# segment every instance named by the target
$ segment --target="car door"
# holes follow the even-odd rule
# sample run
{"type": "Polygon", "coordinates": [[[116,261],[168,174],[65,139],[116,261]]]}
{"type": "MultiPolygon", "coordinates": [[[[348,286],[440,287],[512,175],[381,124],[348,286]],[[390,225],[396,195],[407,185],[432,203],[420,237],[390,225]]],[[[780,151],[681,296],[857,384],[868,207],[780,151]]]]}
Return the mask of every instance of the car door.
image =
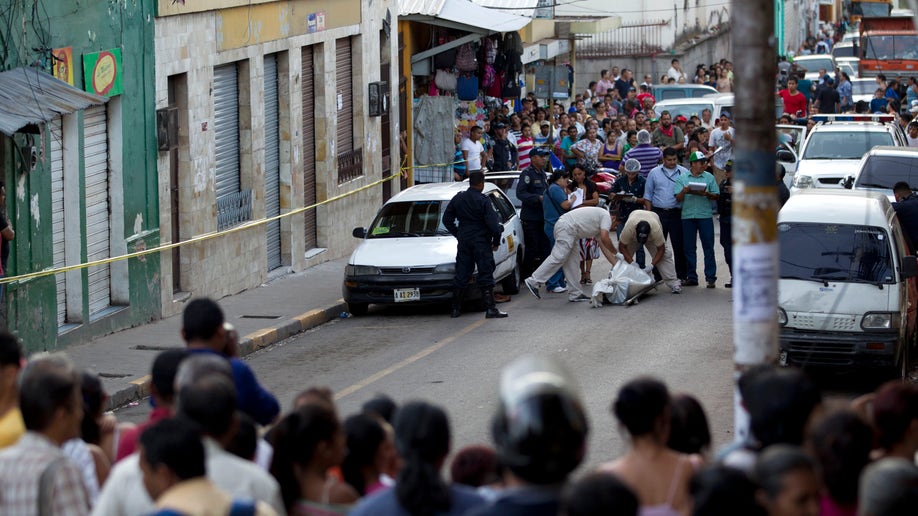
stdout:
{"type": "Polygon", "coordinates": [[[519,228],[516,211],[509,199],[498,188],[487,193],[504,228],[498,249],[494,254],[496,268],[495,277],[504,276],[514,265],[514,258],[522,236],[518,234],[519,228]]]}

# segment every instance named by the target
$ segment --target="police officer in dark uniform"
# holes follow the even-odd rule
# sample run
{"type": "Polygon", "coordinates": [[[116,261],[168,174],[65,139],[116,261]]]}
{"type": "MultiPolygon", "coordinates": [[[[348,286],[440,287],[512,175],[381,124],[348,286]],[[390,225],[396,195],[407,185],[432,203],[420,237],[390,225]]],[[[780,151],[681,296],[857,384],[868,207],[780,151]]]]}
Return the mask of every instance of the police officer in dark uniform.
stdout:
{"type": "Polygon", "coordinates": [[[482,192],[484,187],[484,175],[481,171],[469,173],[469,187],[466,191],[458,193],[449,203],[444,213],[443,222],[450,233],[458,239],[456,262],[456,271],[453,292],[451,318],[459,317],[465,289],[477,264],[477,279],[486,307],[486,318],[507,318],[507,314],[497,309],[493,292],[495,281],[493,275],[495,264],[493,253],[499,245],[503,229],[499,221],[498,215],[491,202],[482,192]]]}
{"type": "Polygon", "coordinates": [[[517,159],[518,155],[516,147],[513,143],[508,140],[508,125],[503,122],[498,122],[495,126],[495,136],[493,144],[493,167],[492,171],[507,171],[516,170],[517,159]]]}
{"type": "Polygon", "coordinates": [[[545,168],[549,158],[549,149],[541,147],[536,147],[530,152],[531,165],[521,173],[517,185],[517,198],[522,202],[521,217],[524,234],[524,250],[523,277],[529,277],[541,263],[551,253],[551,246],[544,228],[544,216],[542,198],[548,187],[545,168]]]}

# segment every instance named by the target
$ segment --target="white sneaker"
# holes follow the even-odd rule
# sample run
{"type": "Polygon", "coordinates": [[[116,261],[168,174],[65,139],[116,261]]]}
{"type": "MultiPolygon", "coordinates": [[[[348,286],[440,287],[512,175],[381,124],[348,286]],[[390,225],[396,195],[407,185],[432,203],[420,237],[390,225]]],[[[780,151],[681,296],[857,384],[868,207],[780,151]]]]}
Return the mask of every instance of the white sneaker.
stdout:
{"type": "Polygon", "coordinates": [[[530,277],[524,280],[524,283],[532,295],[541,300],[541,296],[539,290],[540,286],[538,282],[530,277]]]}
{"type": "Polygon", "coordinates": [[[672,294],[680,294],[682,293],[682,289],[681,285],[676,285],[671,288],[672,294]]]}
{"type": "Polygon", "coordinates": [[[551,289],[551,292],[556,293],[564,293],[568,291],[567,287],[562,286],[558,286],[551,289]]]}
{"type": "Polygon", "coordinates": [[[581,292],[581,293],[575,296],[569,296],[569,301],[572,302],[579,302],[590,301],[591,299],[590,297],[585,294],[581,292]]]}

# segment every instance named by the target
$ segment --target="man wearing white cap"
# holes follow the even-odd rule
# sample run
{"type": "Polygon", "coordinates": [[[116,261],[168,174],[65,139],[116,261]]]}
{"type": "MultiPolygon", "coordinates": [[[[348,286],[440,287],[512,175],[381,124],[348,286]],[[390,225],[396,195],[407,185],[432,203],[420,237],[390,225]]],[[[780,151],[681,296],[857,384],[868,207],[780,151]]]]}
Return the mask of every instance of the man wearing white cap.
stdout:
{"type": "Polygon", "coordinates": [[[686,277],[685,286],[698,286],[696,242],[700,235],[704,256],[704,272],[707,288],[715,288],[716,274],[716,261],[714,253],[714,229],[711,202],[717,200],[720,191],[714,176],[705,170],[707,158],[702,152],[696,151],[690,155],[690,173],[679,176],[675,181],[674,192],[677,201],[682,203],[681,215],[682,219],[684,251],[686,262],[686,277]]]}

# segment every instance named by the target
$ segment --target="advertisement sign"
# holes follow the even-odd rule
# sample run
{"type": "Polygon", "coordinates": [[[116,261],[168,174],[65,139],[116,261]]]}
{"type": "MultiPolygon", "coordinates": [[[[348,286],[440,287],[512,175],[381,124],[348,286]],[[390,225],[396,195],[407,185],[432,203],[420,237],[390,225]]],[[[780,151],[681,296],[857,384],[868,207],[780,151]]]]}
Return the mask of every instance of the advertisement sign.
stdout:
{"type": "Polygon", "coordinates": [[[115,96],[123,93],[122,78],[122,57],[120,47],[83,55],[83,66],[85,89],[98,95],[115,96]]]}
{"type": "Polygon", "coordinates": [[[74,83],[73,72],[73,54],[72,47],[58,48],[52,49],[53,63],[52,71],[54,77],[71,85],[74,83]]]}

